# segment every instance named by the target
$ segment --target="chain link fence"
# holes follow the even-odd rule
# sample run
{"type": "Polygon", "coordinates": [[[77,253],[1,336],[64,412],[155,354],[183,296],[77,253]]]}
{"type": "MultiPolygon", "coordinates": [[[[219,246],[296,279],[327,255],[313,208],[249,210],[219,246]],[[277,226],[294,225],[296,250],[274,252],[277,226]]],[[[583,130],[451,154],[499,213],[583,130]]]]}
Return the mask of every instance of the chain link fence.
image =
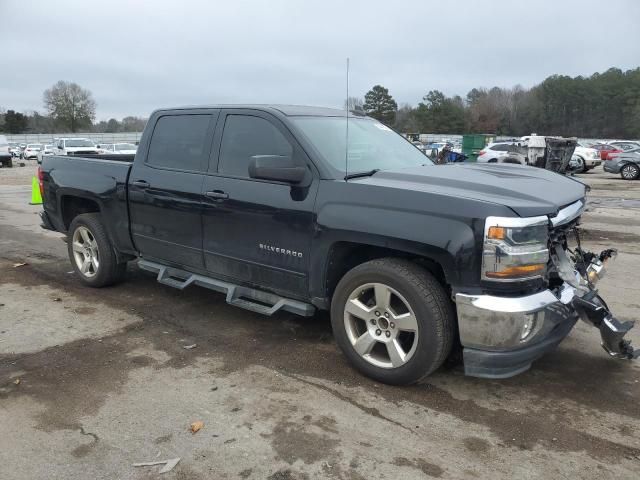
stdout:
{"type": "Polygon", "coordinates": [[[4,134],[10,143],[31,144],[35,143],[40,144],[51,144],[55,138],[87,138],[97,144],[104,143],[138,143],[143,132],[121,132],[119,133],[66,133],[34,134],[4,134]]]}

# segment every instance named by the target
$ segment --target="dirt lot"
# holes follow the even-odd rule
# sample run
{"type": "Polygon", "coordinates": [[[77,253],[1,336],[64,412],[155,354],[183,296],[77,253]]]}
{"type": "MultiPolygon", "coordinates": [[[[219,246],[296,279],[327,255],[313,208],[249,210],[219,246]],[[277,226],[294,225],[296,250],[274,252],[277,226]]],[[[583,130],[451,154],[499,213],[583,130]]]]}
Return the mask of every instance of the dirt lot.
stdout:
{"type": "MultiPolygon", "coordinates": [[[[38,206],[29,206],[29,183],[36,167],[0,169],[0,465],[5,479],[157,479],[159,467],[132,467],[132,463],[182,458],[165,479],[308,479],[529,478],[640,479],[640,365],[608,359],[600,347],[598,332],[580,323],[558,349],[534,364],[533,370],[509,380],[491,381],[464,377],[459,369],[440,370],[423,384],[407,388],[395,388],[374,383],[352,371],[336,347],[325,314],[307,320],[285,313],[269,318],[228,306],[222,295],[195,287],[180,292],[159,284],[131,264],[127,283],[98,291],[81,287],[72,274],[61,236],[38,228],[38,206]],[[190,422],[202,420],[205,427],[195,435],[188,431],[190,422]]],[[[628,182],[600,170],[581,176],[592,185],[590,211],[584,216],[588,247],[618,246],[621,252],[600,289],[622,319],[637,317],[640,303],[640,181],[628,182]]],[[[630,336],[640,345],[639,327],[630,336]]]]}

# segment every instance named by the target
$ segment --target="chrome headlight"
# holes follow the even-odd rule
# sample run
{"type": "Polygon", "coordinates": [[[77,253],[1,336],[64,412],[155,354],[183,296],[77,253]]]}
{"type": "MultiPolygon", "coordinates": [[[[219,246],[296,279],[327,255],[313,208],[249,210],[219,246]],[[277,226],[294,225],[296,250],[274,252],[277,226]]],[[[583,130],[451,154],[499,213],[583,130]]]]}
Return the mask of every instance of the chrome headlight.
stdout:
{"type": "Polygon", "coordinates": [[[487,217],[485,225],[481,279],[486,280],[504,282],[519,281],[543,277],[546,273],[549,256],[548,248],[549,228],[549,219],[545,216],[527,218],[507,217],[487,217]]]}

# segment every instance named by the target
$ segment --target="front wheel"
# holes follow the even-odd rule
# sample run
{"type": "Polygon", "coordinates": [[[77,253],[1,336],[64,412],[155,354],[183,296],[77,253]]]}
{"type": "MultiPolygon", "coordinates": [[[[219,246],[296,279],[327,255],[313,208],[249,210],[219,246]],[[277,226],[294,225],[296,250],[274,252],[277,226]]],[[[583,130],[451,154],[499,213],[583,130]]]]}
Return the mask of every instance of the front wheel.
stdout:
{"type": "Polygon", "coordinates": [[[119,282],[125,277],[127,262],[118,263],[117,256],[101,220],[100,214],[93,213],[79,215],[73,219],[69,228],[67,245],[70,260],[77,275],[84,284],[93,287],[103,287],[119,282]]]}
{"type": "Polygon", "coordinates": [[[620,172],[623,179],[628,180],[633,180],[637,179],[640,175],[640,167],[633,163],[628,163],[622,167],[620,172]]]}
{"type": "Polygon", "coordinates": [[[407,260],[394,258],[385,258],[367,262],[352,269],[338,283],[332,300],[331,317],[333,332],[338,344],[351,363],[364,374],[380,382],[397,385],[415,383],[440,367],[450,352],[454,334],[454,315],[452,305],[440,283],[426,270],[407,260]]]}

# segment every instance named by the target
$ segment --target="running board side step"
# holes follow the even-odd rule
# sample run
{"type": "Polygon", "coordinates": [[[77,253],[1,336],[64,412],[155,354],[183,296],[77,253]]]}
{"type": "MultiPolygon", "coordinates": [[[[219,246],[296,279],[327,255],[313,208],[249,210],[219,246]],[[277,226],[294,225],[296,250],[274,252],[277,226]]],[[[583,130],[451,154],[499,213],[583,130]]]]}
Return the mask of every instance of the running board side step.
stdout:
{"type": "Polygon", "coordinates": [[[237,285],[205,276],[192,273],[147,260],[139,259],[138,264],[139,268],[150,272],[157,273],[157,282],[182,290],[193,284],[226,294],[226,303],[258,313],[270,316],[281,309],[302,316],[312,316],[315,312],[315,307],[308,303],[286,298],[267,292],[247,287],[237,285]]]}

